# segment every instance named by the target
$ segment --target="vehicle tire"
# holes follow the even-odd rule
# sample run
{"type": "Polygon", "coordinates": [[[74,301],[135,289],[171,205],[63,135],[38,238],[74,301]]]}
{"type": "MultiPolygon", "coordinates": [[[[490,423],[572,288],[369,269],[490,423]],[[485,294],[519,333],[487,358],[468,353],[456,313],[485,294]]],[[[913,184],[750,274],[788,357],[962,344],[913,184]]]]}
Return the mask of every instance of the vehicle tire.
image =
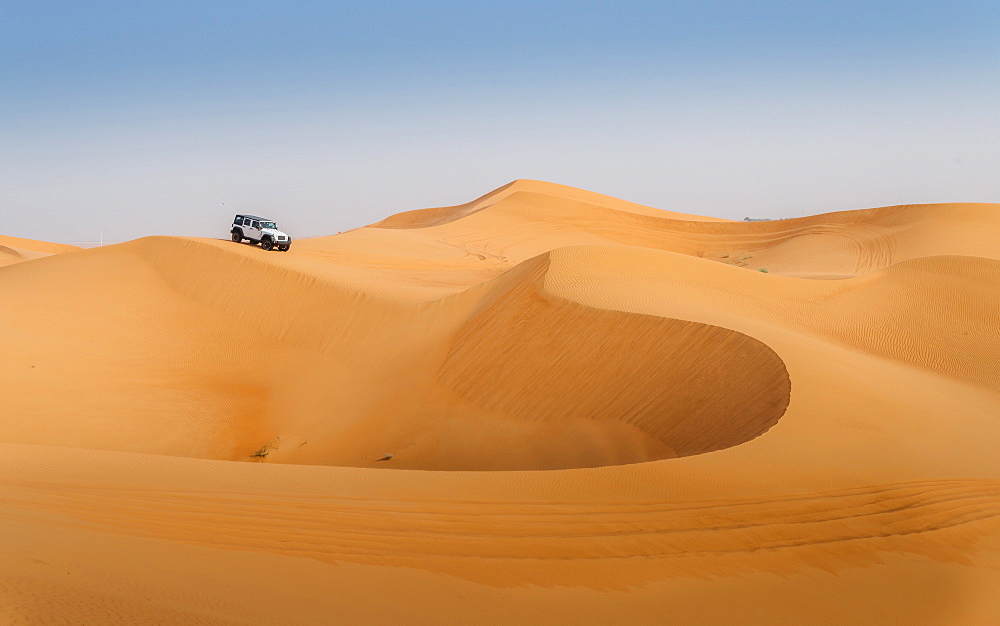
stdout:
{"type": "Polygon", "coordinates": [[[243,239],[242,232],[240,229],[234,229],[232,232],[232,240],[237,243],[241,243],[243,239]]]}
{"type": "Polygon", "coordinates": [[[279,251],[284,252],[288,250],[290,246],[291,245],[282,245],[278,246],[278,248],[279,251]]]}
{"type": "Polygon", "coordinates": [[[274,245],[272,239],[266,238],[261,241],[261,246],[264,250],[269,251],[273,249],[274,245]]]}

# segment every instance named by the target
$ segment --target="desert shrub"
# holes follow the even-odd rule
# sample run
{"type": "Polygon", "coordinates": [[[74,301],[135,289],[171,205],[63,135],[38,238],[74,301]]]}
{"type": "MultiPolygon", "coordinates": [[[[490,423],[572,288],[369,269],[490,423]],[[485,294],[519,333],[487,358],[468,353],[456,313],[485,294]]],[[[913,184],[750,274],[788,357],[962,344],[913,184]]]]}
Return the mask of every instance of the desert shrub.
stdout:
{"type": "Polygon", "coordinates": [[[277,437],[275,440],[261,445],[258,449],[248,456],[253,460],[259,462],[265,461],[271,451],[278,448],[277,442],[281,439],[277,437]]]}

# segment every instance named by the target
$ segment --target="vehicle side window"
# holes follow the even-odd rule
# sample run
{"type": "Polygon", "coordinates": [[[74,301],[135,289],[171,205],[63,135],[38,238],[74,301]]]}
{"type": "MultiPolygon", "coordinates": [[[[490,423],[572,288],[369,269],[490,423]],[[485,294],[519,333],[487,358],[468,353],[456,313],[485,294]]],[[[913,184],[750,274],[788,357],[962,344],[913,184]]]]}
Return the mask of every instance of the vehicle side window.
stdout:
{"type": "Polygon", "coordinates": [[[243,218],[243,224],[246,226],[250,226],[251,224],[251,220],[248,218],[243,218]]]}
{"type": "Polygon", "coordinates": [[[260,226],[259,222],[255,221],[253,221],[252,226],[253,228],[258,229],[260,228],[260,226]]]}

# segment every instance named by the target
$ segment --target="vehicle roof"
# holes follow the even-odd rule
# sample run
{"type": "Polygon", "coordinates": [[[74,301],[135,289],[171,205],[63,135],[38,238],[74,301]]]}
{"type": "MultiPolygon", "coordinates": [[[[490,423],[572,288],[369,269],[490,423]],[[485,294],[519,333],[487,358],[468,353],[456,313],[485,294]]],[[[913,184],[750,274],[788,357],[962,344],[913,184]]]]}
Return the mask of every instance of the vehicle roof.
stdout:
{"type": "Polygon", "coordinates": [[[257,216],[246,214],[237,214],[236,217],[242,217],[249,218],[254,220],[263,221],[275,221],[268,218],[265,218],[257,216]]]}

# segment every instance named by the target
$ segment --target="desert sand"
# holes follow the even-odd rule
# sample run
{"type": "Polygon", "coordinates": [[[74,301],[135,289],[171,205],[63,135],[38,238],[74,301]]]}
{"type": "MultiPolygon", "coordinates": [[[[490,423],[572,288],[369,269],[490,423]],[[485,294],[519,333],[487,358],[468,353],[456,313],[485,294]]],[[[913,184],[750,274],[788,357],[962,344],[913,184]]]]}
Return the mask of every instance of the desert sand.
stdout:
{"type": "Polygon", "coordinates": [[[552,183],[519,180],[465,205],[407,212],[337,236],[298,240],[286,254],[214,239],[151,237],[89,250],[0,237],[0,538],[0,621],[17,623],[774,624],[1000,624],[1000,204],[899,205],[767,222],[736,222],[656,209],[552,183]]]}
{"type": "Polygon", "coordinates": [[[0,267],[23,261],[80,249],[79,247],[65,244],[52,243],[0,235],[0,267]]]}

